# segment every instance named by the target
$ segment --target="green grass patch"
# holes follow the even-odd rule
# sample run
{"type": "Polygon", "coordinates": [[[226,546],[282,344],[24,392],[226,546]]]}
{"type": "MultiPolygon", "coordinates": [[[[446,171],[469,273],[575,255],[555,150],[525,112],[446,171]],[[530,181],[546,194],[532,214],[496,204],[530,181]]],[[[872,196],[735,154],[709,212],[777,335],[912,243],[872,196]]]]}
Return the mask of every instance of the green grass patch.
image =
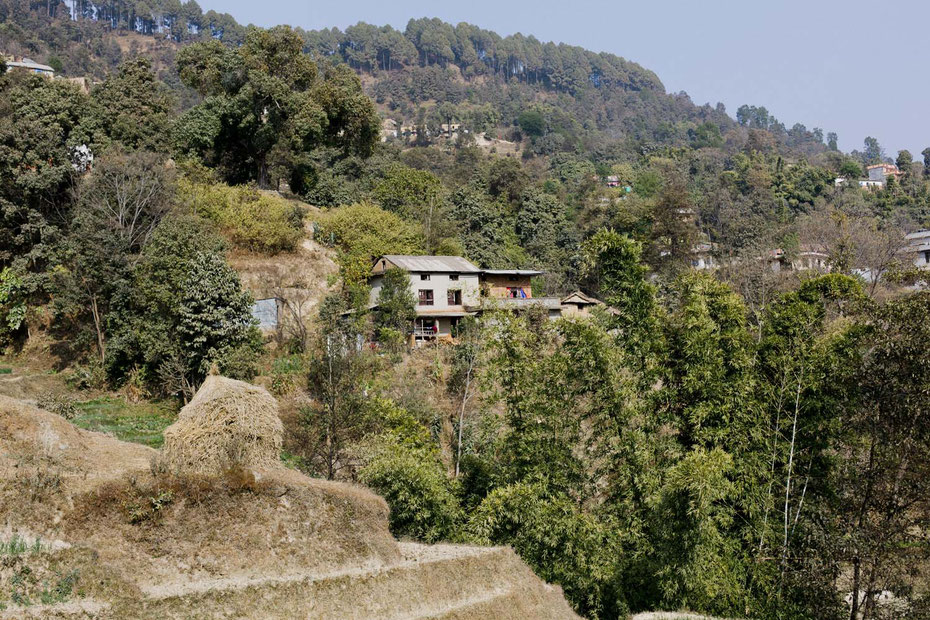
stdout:
{"type": "Polygon", "coordinates": [[[4,367],[0,367],[0,375],[11,374],[12,374],[13,369],[11,368],[4,367]]]}
{"type": "Polygon", "coordinates": [[[150,402],[130,403],[121,398],[111,397],[103,397],[74,404],[77,412],[71,422],[83,429],[111,434],[120,440],[137,443],[157,448],[163,444],[163,430],[177,419],[175,408],[171,402],[150,402]]]}
{"type": "Polygon", "coordinates": [[[41,552],[46,549],[42,544],[40,539],[36,539],[31,543],[15,533],[10,540],[6,541],[0,540],[0,557],[7,556],[17,556],[29,553],[36,554],[41,552]]]}

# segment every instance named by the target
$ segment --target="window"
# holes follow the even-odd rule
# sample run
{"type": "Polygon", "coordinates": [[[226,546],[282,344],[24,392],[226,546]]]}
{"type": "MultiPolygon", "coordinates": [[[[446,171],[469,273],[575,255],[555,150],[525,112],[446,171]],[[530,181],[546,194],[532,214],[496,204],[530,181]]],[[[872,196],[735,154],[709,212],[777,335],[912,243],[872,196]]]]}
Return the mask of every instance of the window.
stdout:
{"type": "Polygon", "coordinates": [[[457,274],[450,274],[449,278],[451,282],[452,281],[458,281],[459,279],[459,275],[457,274]]]}
{"type": "Polygon", "coordinates": [[[930,264],[930,250],[925,250],[924,253],[924,257],[925,263],[930,264]]]}
{"type": "Polygon", "coordinates": [[[518,275],[509,275],[508,278],[509,281],[514,282],[518,281],[520,279],[518,275]]]}
{"type": "Polygon", "coordinates": [[[449,306],[456,305],[462,305],[462,290],[449,290],[447,293],[447,302],[449,306]]]}
{"type": "Polygon", "coordinates": [[[434,305],[434,295],[433,290],[425,289],[420,289],[418,292],[419,305],[424,306],[430,306],[434,305]]]}
{"type": "Polygon", "coordinates": [[[421,274],[420,277],[421,281],[429,281],[430,279],[430,275],[428,274],[421,274]]]}

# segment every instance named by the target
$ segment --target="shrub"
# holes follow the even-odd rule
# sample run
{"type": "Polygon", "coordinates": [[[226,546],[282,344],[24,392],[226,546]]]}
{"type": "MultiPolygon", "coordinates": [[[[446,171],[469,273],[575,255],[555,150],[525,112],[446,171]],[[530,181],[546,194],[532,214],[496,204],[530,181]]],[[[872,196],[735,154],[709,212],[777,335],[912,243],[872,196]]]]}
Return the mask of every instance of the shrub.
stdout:
{"type": "Polygon", "coordinates": [[[619,561],[609,529],[592,516],[581,511],[574,501],[565,496],[550,494],[543,483],[531,484],[520,483],[494,489],[470,516],[467,525],[467,537],[479,544],[510,544],[543,580],[561,585],[568,599],[579,613],[588,617],[623,616],[626,611],[614,595],[615,569],[619,561]]]}
{"type": "Polygon", "coordinates": [[[179,201],[197,214],[214,221],[236,247],[270,254],[294,250],[304,234],[303,225],[304,210],[298,205],[278,197],[263,193],[252,187],[244,186],[228,186],[221,183],[201,183],[183,179],[178,186],[179,201]]]}
{"type": "Polygon", "coordinates": [[[372,260],[384,254],[418,254],[422,252],[423,242],[420,227],[404,220],[399,216],[371,204],[357,204],[336,208],[322,215],[316,225],[315,236],[320,242],[337,248],[343,277],[347,283],[362,282],[370,271],[372,260]]]}
{"type": "Polygon", "coordinates": [[[460,508],[450,483],[441,465],[433,455],[424,451],[384,441],[367,465],[360,471],[360,481],[384,497],[390,507],[390,530],[397,536],[406,536],[429,543],[456,538],[457,525],[461,519],[460,508]]]}
{"type": "Polygon", "coordinates": [[[297,355],[291,355],[284,357],[278,358],[273,361],[271,372],[271,391],[274,395],[279,396],[287,395],[299,387],[306,372],[306,370],[301,357],[297,355]]]}
{"type": "Polygon", "coordinates": [[[69,420],[74,418],[78,413],[73,400],[68,395],[61,393],[52,391],[48,391],[39,395],[37,399],[37,407],[58,415],[69,420]]]}

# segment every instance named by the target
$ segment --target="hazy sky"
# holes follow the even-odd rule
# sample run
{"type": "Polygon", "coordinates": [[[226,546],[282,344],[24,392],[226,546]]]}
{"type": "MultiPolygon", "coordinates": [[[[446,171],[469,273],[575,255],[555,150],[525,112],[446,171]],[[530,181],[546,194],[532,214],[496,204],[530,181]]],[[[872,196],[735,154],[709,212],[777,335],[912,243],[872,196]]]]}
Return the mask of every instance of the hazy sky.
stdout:
{"type": "Polygon", "coordinates": [[[853,0],[641,0],[633,2],[582,0],[544,1],[472,0],[444,3],[420,0],[364,0],[313,2],[294,0],[201,0],[202,7],[232,14],[239,22],[267,26],[284,23],[309,29],[335,26],[342,29],[359,21],[403,29],[410,17],[438,17],[453,24],[464,20],[503,35],[519,32],[547,41],[563,42],[620,55],[656,72],[670,93],[685,90],[696,104],[723,102],[732,117],[741,104],[763,105],[788,127],[798,122],[838,133],[842,150],[860,149],[867,134],[877,138],[890,156],[905,147],[919,160],[919,152],[930,145],[930,35],[930,3],[926,0],[899,0],[892,2],[853,0]]]}

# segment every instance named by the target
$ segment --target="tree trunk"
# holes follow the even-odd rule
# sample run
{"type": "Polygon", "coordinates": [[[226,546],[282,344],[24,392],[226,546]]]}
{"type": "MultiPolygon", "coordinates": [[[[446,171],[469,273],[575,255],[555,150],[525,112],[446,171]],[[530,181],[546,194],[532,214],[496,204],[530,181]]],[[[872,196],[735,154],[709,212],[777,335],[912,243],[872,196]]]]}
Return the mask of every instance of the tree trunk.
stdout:
{"type": "Polygon", "coordinates": [[[850,620],[857,620],[859,611],[859,593],[861,577],[861,560],[857,553],[853,560],[853,578],[850,620]]]}
{"type": "Polygon", "coordinates": [[[472,369],[470,365],[466,375],[466,379],[462,397],[462,401],[459,413],[457,440],[457,449],[455,465],[455,477],[457,478],[460,474],[460,466],[462,451],[462,439],[465,411],[469,393],[472,369]]]}
{"type": "Polygon", "coordinates": [[[101,364],[105,364],[105,356],[106,352],[105,347],[105,341],[102,323],[102,318],[100,315],[96,294],[91,297],[91,308],[96,332],[98,353],[100,357],[101,364]]]}

